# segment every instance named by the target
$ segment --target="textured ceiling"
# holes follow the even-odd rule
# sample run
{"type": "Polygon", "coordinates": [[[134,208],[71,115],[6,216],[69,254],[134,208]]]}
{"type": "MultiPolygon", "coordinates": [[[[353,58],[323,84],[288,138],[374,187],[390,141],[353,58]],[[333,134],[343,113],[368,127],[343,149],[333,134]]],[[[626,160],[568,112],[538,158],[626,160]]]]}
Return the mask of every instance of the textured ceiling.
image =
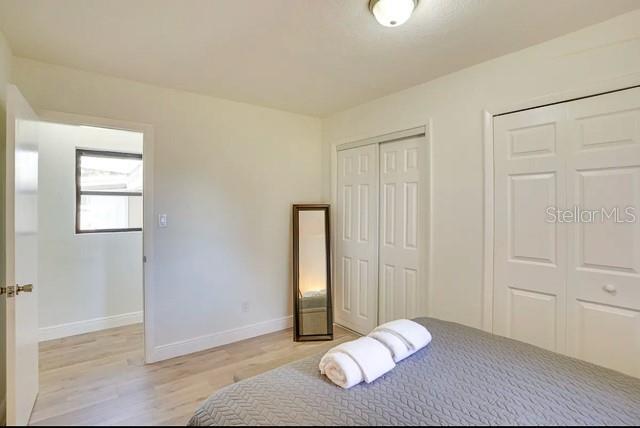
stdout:
{"type": "Polygon", "coordinates": [[[573,31],[640,7],[639,0],[421,0],[413,17],[401,28],[386,28],[378,25],[368,11],[368,0],[0,0],[0,27],[7,37],[16,55],[90,71],[301,113],[323,116],[417,84],[451,72],[573,31]]]}

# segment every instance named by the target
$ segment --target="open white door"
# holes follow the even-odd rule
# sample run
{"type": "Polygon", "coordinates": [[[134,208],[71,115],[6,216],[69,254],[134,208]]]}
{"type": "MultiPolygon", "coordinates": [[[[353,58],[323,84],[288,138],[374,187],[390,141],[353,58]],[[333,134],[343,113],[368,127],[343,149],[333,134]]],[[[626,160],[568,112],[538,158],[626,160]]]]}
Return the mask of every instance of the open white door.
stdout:
{"type": "Polygon", "coordinates": [[[36,287],[37,272],[38,192],[38,118],[16,86],[9,85],[7,96],[6,187],[5,195],[6,265],[6,275],[4,279],[4,290],[7,304],[6,317],[7,385],[7,425],[27,425],[38,393],[38,319],[36,287]]]}

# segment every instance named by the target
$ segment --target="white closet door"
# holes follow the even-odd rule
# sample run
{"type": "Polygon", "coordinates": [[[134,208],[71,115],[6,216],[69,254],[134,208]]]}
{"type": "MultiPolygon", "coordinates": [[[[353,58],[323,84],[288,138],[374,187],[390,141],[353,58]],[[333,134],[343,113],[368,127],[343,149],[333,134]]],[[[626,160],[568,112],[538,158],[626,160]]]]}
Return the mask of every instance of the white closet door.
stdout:
{"type": "Polygon", "coordinates": [[[498,117],[494,119],[495,193],[494,304],[494,333],[558,352],[565,351],[566,299],[566,229],[548,221],[547,207],[564,207],[566,200],[565,163],[566,107],[562,104],[498,117]]]}
{"type": "Polygon", "coordinates": [[[336,237],[335,318],[336,322],[364,335],[377,326],[378,297],[378,144],[338,151],[338,173],[337,222],[336,237]]]}
{"type": "Polygon", "coordinates": [[[419,146],[420,138],[382,144],[380,148],[380,265],[380,302],[379,311],[381,323],[400,318],[412,318],[419,314],[419,284],[424,281],[419,270],[419,232],[420,226],[419,199],[419,146]]]}
{"type": "Polygon", "coordinates": [[[577,206],[587,211],[605,209],[610,213],[618,208],[618,218],[597,218],[594,223],[588,223],[591,214],[586,214],[581,223],[569,225],[568,344],[570,355],[635,376],[640,377],[640,89],[633,89],[568,103],[568,110],[571,128],[570,155],[568,161],[569,207],[577,206]]]}

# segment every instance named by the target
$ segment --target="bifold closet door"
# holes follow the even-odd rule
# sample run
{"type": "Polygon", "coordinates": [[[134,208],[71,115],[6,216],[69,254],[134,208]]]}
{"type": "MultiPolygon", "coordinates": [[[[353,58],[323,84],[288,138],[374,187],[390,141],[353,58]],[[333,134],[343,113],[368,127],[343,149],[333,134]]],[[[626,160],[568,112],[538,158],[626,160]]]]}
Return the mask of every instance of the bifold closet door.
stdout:
{"type": "Polygon", "coordinates": [[[567,105],[572,137],[566,142],[570,149],[568,160],[568,207],[579,207],[583,212],[581,221],[569,223],[568,348],[570,355],[635,376],[640,378],[640,89],[632,89],[572,102],[567,105]]]}
{"type": "Polygon", "coordinates": [[[635,376],[640,377],[640,89],[635,88],[502,116],[494,118],[495,196],[494,290],[494,333],[530,343],[635,376]]]}
{"type": "Polygon", "coordinates": [[[337,179],[337,220],[335,250],[335,319],[337,323],[362,334],[367,334],[377,326],[378,302],[378,145],[374,144],[338,152],[337,179]]]}
{"type": "Polygon", "coordinates": [[[566,200],[565,156],[566,126],[566,110],[563,104],[501,116],[494,119],[495,195],[494,300],[494,333],[558,352],[565,351],[566,306],[566,277],[567,273],[566,250],[567,241],[565,228],[548,221],[547,212],[548,207],[564,207],[566,200]]]}
{"type": "Polygon", "coordinates": [[[424,282],[419,269],[419,232],[420,228],[419,196],[420,192],[419,185],[419,149],[420,138],[380,144],[380,221],[379,282],[380,286],[379,323],[401,318],[411,318],[418,315],[420,298],[419,283],[424,282]]]}

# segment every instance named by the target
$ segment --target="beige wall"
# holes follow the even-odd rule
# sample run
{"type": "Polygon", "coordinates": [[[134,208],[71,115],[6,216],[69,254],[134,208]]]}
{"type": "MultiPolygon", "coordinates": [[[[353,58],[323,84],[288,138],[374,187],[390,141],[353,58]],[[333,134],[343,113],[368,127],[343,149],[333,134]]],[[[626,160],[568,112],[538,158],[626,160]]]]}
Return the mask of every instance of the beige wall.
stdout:
{"type": "Polygon", "coordinates": [[[320,202],[322,185],[321,164],[321,122],[317,119],[189,93],[167,89],[41,63],[15,57],[13,74],[17,85],[36,109],[54,110],[151,124],[154,128],[154,214],[167,213],[169,226],[161,229],[154,226],[153,295],[155,335],[152,339],[157,346],[174,344],[164,355],[215,344],[220,332],[270,320],[279,320],[291,313],[290,270],[291,204],[295,202],[320,202]],[[242,312],[247,301],[249,312],[242,312]]]}
{"type": "Polygon", "coordinates": [[[6,100],[6,86],[10,81],[12,58],[12,53],[9,45],[3,33],[0,31],[0,104],[4,108],[6,100]]]}
{"type": "Polygon", "coordinates": [[[446,76],[407,90],[365,104],[331,116],[323,121],[324,147],[323,154],[324,196],[330,195],[331,145],[423,125],[431,118],[433,126],[432,171],[433,228],[432,245],[432,276],[431,315],[477,327],[482,325],[483,232],[483,109],[494,106],[511,105],[547,95],[592,85],[596,82],[640,72],[640,10],[580,31],[446,76]]]}

